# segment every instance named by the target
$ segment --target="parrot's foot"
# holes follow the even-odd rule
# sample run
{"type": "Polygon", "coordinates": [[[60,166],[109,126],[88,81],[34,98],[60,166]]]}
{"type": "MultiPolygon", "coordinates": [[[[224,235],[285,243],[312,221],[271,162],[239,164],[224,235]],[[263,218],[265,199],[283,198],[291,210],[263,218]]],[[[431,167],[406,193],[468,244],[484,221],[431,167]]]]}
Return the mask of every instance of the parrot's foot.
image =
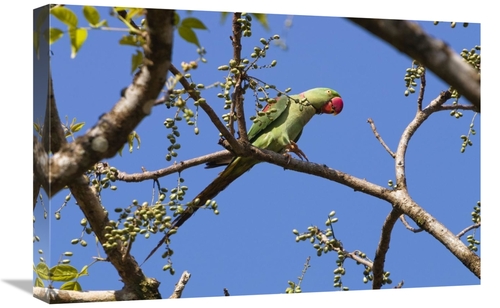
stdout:
{"type": "Polygon", "coordinates": [[[304,159],[307,161],[309,161],[306,155],[305,154],[298,146],[294,141],[290,141],[290,145],[289,143],[286,147],[285,145],[285,151],[284,155],[288,157],[288,162],[289,162],[291,157],[289,153],[290,152],[292,152],[296,154],[299,158],[303,160],[304,159]]]}

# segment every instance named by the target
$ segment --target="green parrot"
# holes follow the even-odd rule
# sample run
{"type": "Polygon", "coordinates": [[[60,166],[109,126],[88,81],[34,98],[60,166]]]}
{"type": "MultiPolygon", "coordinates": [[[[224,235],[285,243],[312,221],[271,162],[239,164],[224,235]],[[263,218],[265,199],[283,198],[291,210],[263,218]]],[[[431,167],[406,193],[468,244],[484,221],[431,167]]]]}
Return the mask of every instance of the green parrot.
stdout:
{"type": "MultiPolygon", "coordinates": [[[[296,153],[299,158],[308,160],[303,151],[298,148],[297,143],[305,126],[314,115],[323,113],[337,115],[343,110],[343,101],[340,95],[335,90],[328,88],[315,88],[296,95],[282,95],[273,102],[266,105],[258,115],[248,132],[249,142],[256,147],[269,150],[287,155],[290,160],[290,152],[296,153]]],[[[206,201],[215,198],[217,194],[223,190],[244,173],[249,170],[260,161],[252,157],[234,157],[227,160],[207,163],[206,168],[211,168],[226,165],[228,166],[194,199],[198,205],[204,206],[206,201]]],[[[195,213],[199,206],[193,206],[178,216],[171,224],[172,229],[176,229],[195,213]]],[[[167,234],[149,255],[146,260],[165,242],[167,234]]]]}

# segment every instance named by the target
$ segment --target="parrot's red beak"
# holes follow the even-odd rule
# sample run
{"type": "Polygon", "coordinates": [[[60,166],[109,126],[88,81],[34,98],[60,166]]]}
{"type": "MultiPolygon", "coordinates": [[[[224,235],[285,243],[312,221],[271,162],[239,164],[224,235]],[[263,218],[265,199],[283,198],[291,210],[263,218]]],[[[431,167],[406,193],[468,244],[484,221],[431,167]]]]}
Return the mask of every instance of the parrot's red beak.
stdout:
{"type": "Polygon", "coordinates": [[[337,115],[342,111],[343,107],[343,101],[341,97],[335,97],[329,101],[324,105],[323,104],[322,110],[321,108],[322,113],[337,115]]]}

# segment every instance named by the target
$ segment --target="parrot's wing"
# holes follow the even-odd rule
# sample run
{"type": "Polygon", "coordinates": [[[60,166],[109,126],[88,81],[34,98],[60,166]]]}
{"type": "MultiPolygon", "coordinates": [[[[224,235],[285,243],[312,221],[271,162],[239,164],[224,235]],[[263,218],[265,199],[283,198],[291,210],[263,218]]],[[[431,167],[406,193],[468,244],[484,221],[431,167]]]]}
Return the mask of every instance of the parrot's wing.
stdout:
{"type": "Polygon", "coordinates": [[[268,104],[259,112],[254,120],[252,125],[248,131],[248,138],[251,143],[258,137],[259,133],[263,131],[266,128],[282,114],[284,110],[289,107],[290,102],[290,98],[286,95],[282,95],[277,98],[275,103],[268,104]]]}
{"type": "MultiPolygon", "coordinates": [[[[287,95],[283,95],[277,98],[276,97],[276,102],[268,104],[260,111],[259,111],[250,128],[247,133],[248,137],[250,143],[252,143],[259,137],[261,132],[265,129],[270,126],[272,122],[276,120],[289,106],[290,99],[287,95]]],[[[226,158],[216,161],[206,163],[205,168],[207,169],[214,168],[227,165],[235,158],[230,156],[230,158],[226,158]]],[[[293,97],[298,95],[294,95],[293,97]]]]}

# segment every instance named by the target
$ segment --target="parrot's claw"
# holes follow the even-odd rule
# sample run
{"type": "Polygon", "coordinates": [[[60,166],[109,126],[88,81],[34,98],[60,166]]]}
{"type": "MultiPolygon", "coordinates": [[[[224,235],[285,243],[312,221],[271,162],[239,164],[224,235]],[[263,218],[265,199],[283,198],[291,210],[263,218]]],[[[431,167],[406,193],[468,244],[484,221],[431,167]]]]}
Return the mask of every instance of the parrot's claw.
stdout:
{"type": "Polygon", "coordinates": [[[291,155],[287,152],[286,151],[283,155],[285,156],[287,160],[287,164],[289,164],[291,160],[291,155]]]}
{"type": "Polygon", "coordinates": [[[300,159],[304,160],[309,161],[306,155],[305,154],[298,146],[294,141],[290,141],[290,145],[289,143],[285,148],[285,153],[284,155],[288,156],[288,162],[289,162],[291,157],[290,156],[289,152],[292,152],[296,154],[300,159]]]}

